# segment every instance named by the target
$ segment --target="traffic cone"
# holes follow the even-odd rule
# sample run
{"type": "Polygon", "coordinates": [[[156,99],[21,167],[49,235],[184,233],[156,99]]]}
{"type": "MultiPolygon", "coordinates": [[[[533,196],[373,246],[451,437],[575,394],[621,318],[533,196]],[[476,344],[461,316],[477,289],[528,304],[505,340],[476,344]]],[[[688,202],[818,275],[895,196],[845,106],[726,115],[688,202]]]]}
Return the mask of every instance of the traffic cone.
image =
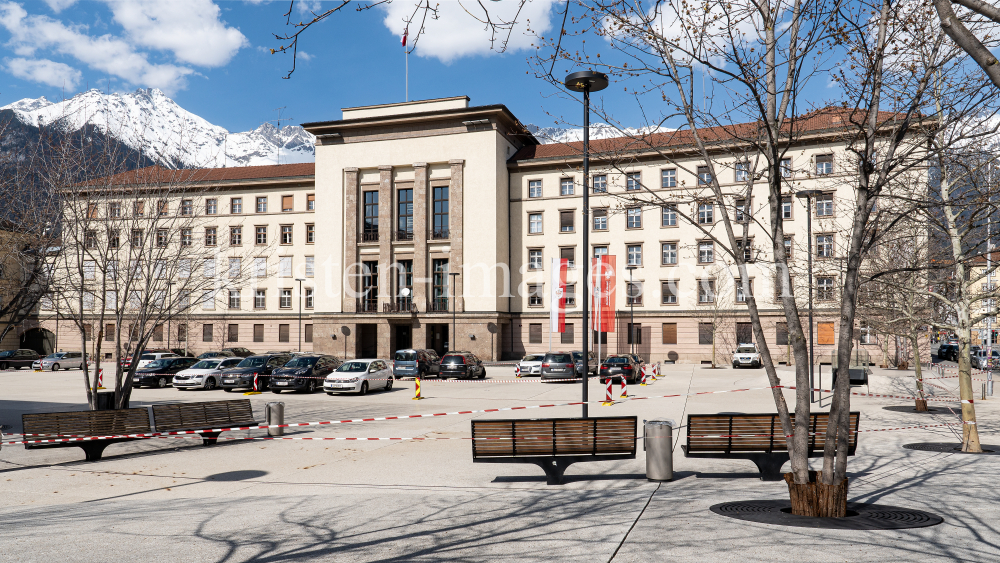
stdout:
{"type": "Polygon", "coordinates": [[[613,383],[610,377],[605,381],[607,382],[606,395],[605,401],[602,404],[602,406],[611,406],[615,404],[612,398],[612,387],[613,383]]]}
{"type": "Polygon", "coordinates": [[[421,380],[419,377],[415,379],[415,396],[411,400],[419,400],[423,399],[421,392],[421,380]]]}

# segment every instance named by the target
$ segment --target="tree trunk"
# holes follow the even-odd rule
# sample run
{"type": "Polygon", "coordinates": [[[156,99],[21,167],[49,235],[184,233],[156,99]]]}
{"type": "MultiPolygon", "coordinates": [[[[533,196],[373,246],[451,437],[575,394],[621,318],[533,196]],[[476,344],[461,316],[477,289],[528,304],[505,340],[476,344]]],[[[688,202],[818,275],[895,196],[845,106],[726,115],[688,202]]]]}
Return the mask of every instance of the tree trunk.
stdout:
{"type": "Polygon", "coordinates": [[[840,482],[829,485],[822,482],[822,472],[809,471],[809,481],[805,483],[796,483],[792,473],[785,473],[784,478],[789,489],[792,514],[811,517],[829,517],[838,518],[846,516],[846,509],[848,486],[848,479],[844,478],[840,482]]]}
{"type": "Polygon", "coordinates": [[[922,374],[922,368],[918,343],[917,333],[911,332],[910,337],[911,344],[913,351],[917,397],[915,400],[915,407],[917,412],[927,412],[927,401],[925,395],[922,374]]]}
{"type": "Polygon", "coordinates": [[[965,327],[960,335],[959,370],[959,378],[963,428],[962,451],[970,453],[982,453],[981,445],[978,432],[974,403],[974,391],[972,386],[970,352],[971,328],[965,327]]]}

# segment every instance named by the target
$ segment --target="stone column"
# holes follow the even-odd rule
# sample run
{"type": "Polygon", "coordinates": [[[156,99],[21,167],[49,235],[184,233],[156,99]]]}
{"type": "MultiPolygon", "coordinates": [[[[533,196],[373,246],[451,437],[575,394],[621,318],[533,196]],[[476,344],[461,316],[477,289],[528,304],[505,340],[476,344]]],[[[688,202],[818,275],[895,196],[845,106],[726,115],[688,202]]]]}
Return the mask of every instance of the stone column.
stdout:
{"type": "Polygon", "coordinates": [[[463,240],[464,230],[464,159],[449,160],[451,175],[449,191],[449,237],[450,243],[449,272],[458,272],[462,275],[457,276],[453,293],[456,297],[456,311],[464,312],[464,244],[463,240]]]}
{"type": "Polygon", "coordinates": [[[412,343],[412,347],[415,349],[424,349],[428,347],[427,342],[427,325],[419,320],[413,320],[411,331],[412,343]]]}
{"type": "Polygon", "coordinates": [[[393,355],[393,350],[391,350],[391,344],[393,325],[389,323],[385,317],[377,321],[377,356],[380,358],[392,359],[393,355]]]}
{"type": "Polygon", "coordinates": [[[392,263],[392,242],[394,231],[394,218],[393,207],[395,202],[392,178],[392,166],[384,165],[379,167],[380,174],[379,193],[379,304],[377,311],[382,311],[382,304],[392,302],[392,295],[391,286],[393,281],[391,275],[392,271],[390,267],[392,263]]]}
{"type": "Polygon", "coordinates": [[[359,192],[359,168],[345,168],[344,190],[345,194],[344,210],[345,220],[344,261],[344,272],[351,273],[344,281],[345,285],[343,296],[343,311],[353,313],[357,311],[357,295],[359,280],[356,275],[358,269],[350,267],[358,261],[358,243],[357,239],[359,234],[358,222],[359,208],[358,202],[359,192]]]}
{"type": "Polygon", "coordinates": [[[428,277],[428,264],[427,241],[429,236],[428,229],[428,215],[430,211],[429,197],[430,189],[428,185],[429,170],[426,163],[414,163],[414,188],[413,198],[414,244],[413,267],[414,290],[413,301],[418,311],[425,312],[429,309],[427,299],[429,282],[428,277]]]}

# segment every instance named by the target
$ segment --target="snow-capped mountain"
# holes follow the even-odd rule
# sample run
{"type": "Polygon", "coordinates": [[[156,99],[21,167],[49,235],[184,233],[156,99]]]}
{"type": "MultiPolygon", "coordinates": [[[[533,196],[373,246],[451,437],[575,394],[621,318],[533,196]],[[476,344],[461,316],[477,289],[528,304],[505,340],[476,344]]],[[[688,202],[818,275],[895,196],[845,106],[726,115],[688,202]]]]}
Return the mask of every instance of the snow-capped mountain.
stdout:
{"type": "Polygon", "coordinates": [[[202,167],[243,166],[310,162],[314,161],[314,137],[299,126],[288,125],[279,130],[268,122],[251,131],[232,133],[182,108],[158,89],[137,89],[134,93],[106,94],[94,89],[81,93],[65,101],[54,103],[44,98],[19,100],[0,109],[12,111],[18,120],[29,126],[38,127],[58,125],[75,131],[88,124],[140,152],[148,158],[167,166],[202,167]]]}
{"type": "MultiPolygon", "coordinates": [[[[583,140],[583,128],[540,127],[528,124],[526,127],[536,138],[541,144],[553,144],[579,142],[583,140]]],[[[674,131],[675,129],[660,127],[626,128],[620,129],[603,123],[591,124],[590,139],[601,139],[625,136],[635,136],[674,131]]]]}

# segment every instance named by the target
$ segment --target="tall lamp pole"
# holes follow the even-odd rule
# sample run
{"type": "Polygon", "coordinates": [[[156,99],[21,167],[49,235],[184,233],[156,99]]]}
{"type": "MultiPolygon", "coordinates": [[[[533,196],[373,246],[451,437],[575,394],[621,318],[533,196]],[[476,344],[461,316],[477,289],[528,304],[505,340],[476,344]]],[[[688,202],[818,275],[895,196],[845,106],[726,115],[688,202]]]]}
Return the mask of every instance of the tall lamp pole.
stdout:
{"type": "Polygon", "coordinates": [[[168,322],[167,331],[167,349],[170,350],[171,338],[171,317],[170,310],[172,309],[171,302],[171,293],[172,287],[175,282],[171,281],[166,282],[167,288],[167,294],[166,301],[168,322]]]}
{"type": "Polygon", "coordinates": [[[451,277],[452,309],[453,313],[452,332],[452,339],[448,347],[453,351],[457,350],[456,345],[457,340],[456,323],[457,297],[457,291],[456,278],[459,274],[459,272],[450,272],[447,274],[451,277]]]}
{"type": "Polygon", "coordinates": [[[298,351],[301,352],[302,350],[302,294],[303,296],[302,288],[302,284],[305,280],[301,278],[294,279],[299,283],[299,290],[298,294],[299,298],[298,325],[298,351]]]}
{"type": "Polygon", "coordinates": [[[629,283],[628,290],[626,293],[629,301],[630,313],[630,327],[629,331],[630,353],[634,355],[636,342],[635,333],[634,312],[635,294],[634,296],[635,287],[633,281],[633,271],[638,268],[634,265],[630,265],[626,268],[629,272],[629,283]]]}
{"type": "Polygon", "coordinates": [[[810,403],[816,402],[815,393],[816,386],[814,379],[814,367],[815,363],[814,354],[814,318],[813,295],[813,238],[811,226],[812,204],[812,197],[822,195],[824,191],[818,190],[802,190],[795,193],[796,197],[805,200],[807,209],[808,276],[808,300],[809,322],[809,351],[810,403]]]}
{"type": "MultiPolygon", "coordinates": [[[[584,330],[591,331],[589,312],[589,290],[591,263],[589,244],[589,231],[591,227],[589,215],[589,133],[590,93],[605,89],[608,85],[608,78],[606,74],[593,71],[580,71],[568,75],[565,80],[565,86],[570,90],[583,93],[584,110],[583,123],[583,210],[582,217],[584,228],[582,229],[583,237],[582,246],[585,259],[585,265],[583,269],[582,292],[582,323],[584,330]]],[[[583,370],[582,379],[582,418],[588,418],[589,338],[589,333],[582,341],[583,370]]]]}

